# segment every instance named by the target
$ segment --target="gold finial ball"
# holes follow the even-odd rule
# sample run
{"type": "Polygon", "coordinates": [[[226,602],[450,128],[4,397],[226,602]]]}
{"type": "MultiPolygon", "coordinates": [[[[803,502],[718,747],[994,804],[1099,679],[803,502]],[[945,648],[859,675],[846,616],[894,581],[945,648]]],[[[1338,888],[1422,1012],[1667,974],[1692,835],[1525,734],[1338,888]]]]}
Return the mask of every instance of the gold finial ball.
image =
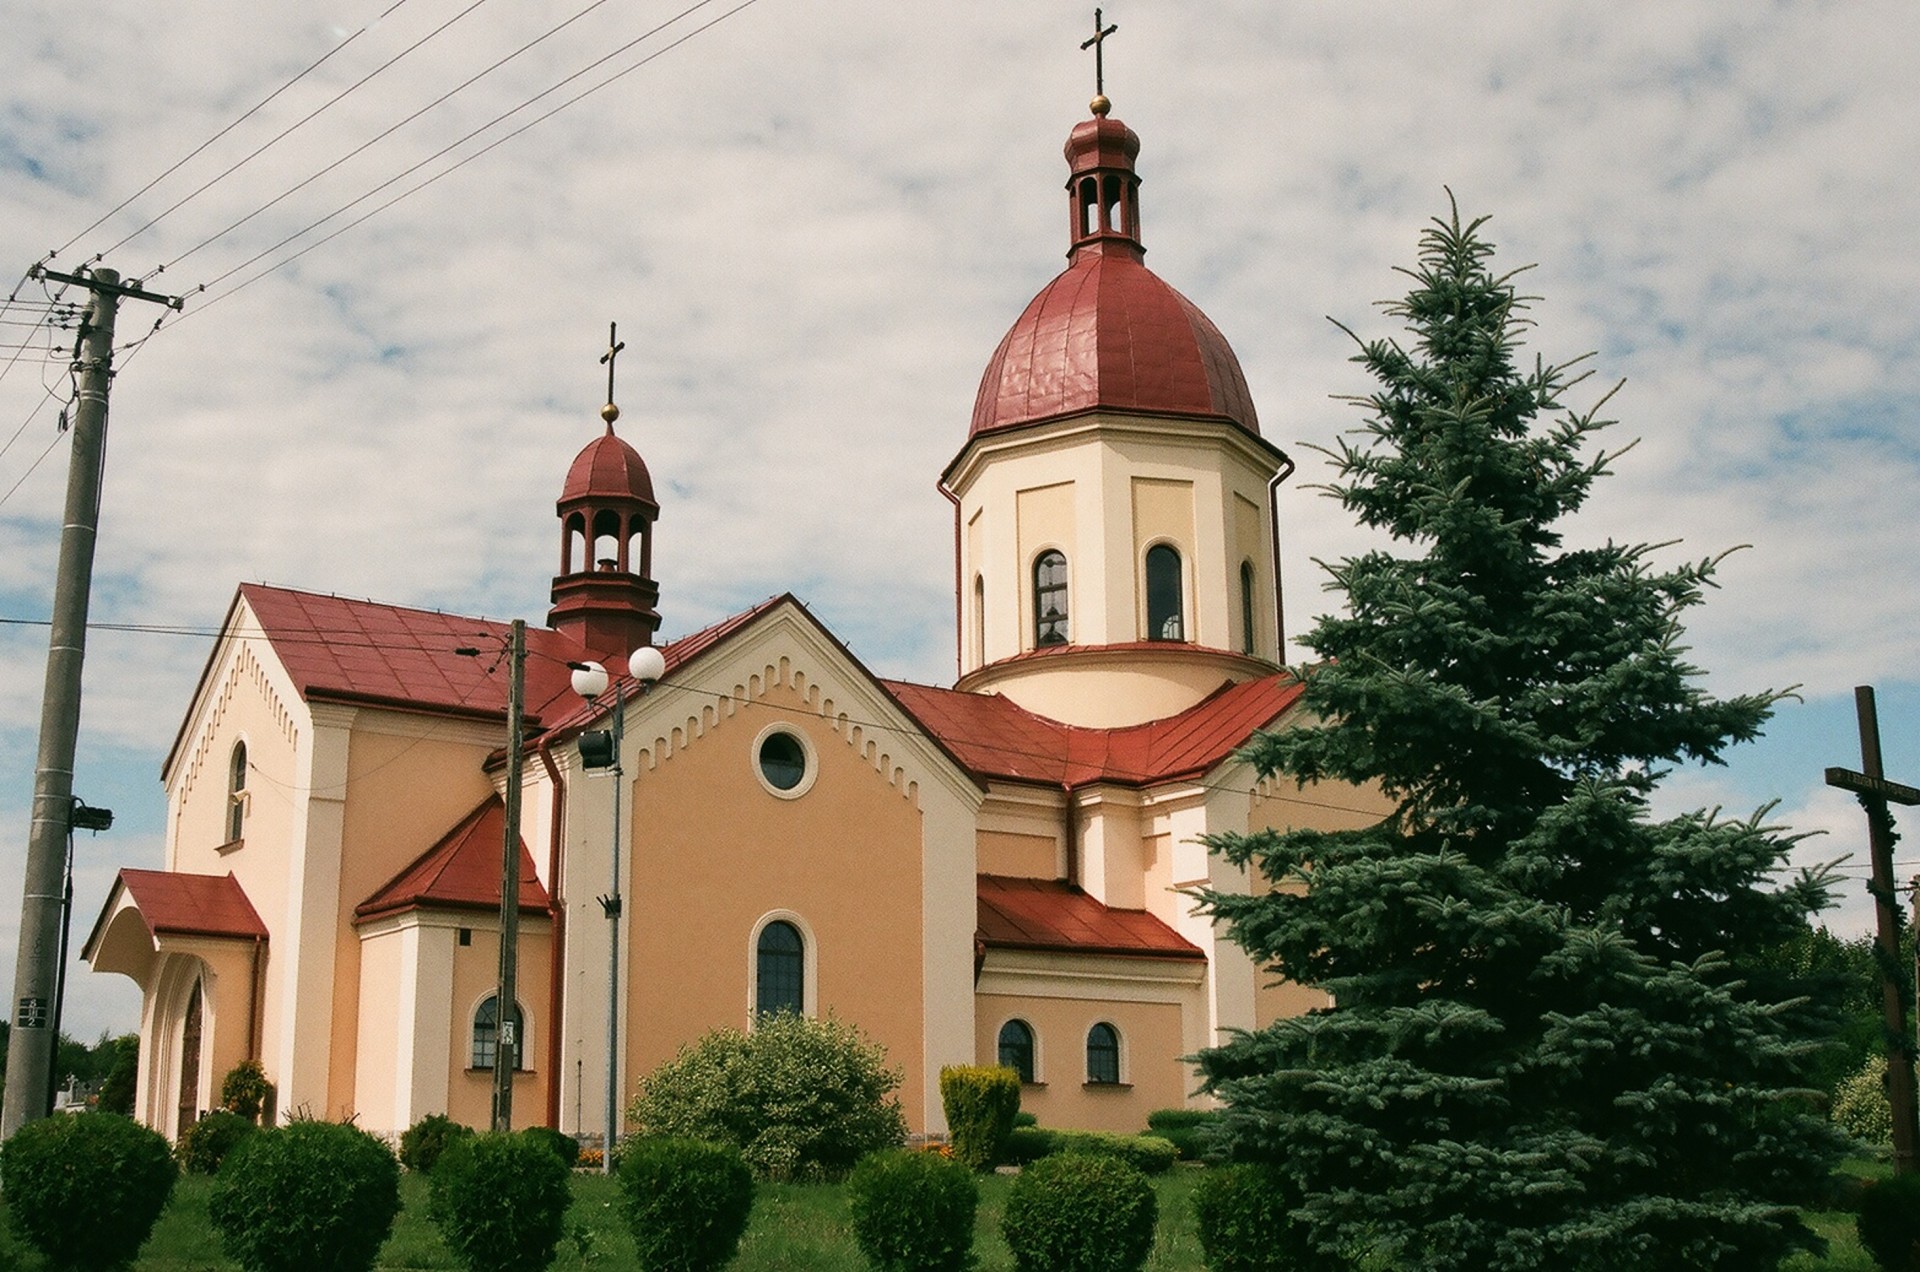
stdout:
{"type": "Polygon", "coordinates": [[[1111,109],[1111,102],[1103,93],[1091,98],[1090,109],[1095,116],[1103,118],[1108,115],[1111,109]]]}
{"type": "Polygon", "coordinates": [[[611,425],[619,418],[620,410],[614,403],[609,402],[601,408],[600,415],[607,424],[611,425]]]}

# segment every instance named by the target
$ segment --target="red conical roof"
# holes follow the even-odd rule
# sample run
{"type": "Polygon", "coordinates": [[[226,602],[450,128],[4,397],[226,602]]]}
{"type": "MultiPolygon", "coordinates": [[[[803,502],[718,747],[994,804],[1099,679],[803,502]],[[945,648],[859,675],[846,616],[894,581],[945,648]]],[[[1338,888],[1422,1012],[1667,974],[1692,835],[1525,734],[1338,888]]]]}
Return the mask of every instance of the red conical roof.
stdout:
{"type": "Polygon", "coordinates": [[[568,472],[560,499],[562,505],[581,500],[636,499],[657,508],[648,469],[638,452],[615,434],[609,422],[605,433],[588,444],[575,458],[568,472]]]}
{"type": "Polygon", "coordinates": [[[1074,220],[1070,265],[1035,297],[1003,339],[986,368],[975,401],[970,436],[1097,408],[1224,419],[1258,436],[1257,415],[1241,367],[1226,339],[1198,308],[1143,265],[1135,168],[1140,138],[1125,124],[1106,117],[1102,98],[1094,106],[1101,115],[1076,125],[1065,147],[1074,220]]]}

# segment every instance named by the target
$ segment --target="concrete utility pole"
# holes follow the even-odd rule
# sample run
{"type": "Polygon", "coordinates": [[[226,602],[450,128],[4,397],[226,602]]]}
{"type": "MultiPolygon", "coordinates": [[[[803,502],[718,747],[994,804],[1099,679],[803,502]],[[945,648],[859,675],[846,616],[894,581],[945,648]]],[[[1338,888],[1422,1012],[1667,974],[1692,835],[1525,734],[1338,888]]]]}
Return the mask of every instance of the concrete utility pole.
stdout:
{"type": "Polygon", "coordinates": [[[1855,792],[1868,816],[1871,865],[1870,891],[1877,906],[1877,961],[1881,973],[1888,1068],[1887,1091],[1891,1110],[1895,1173],[1912,1174],[1916,1169],[1916,1140],[1920,1138],[1916,1115],[1915,1040],[1901,987],[1900,930],[1903,918],[1892,878],[1892,846],[1895,838],[1889,804],[1920,805],[1920,790],[1884,778],[1874,690],[1870,685],[1855,688],[1863,772],[1828,767],[1825,783],[1855,792]]]}
{"type": "Polygon", "coordinates": [[[183,302],[120,283],[117,271],[100,267],[81,277],[35,268],[33,276],[87,288],[92,293],[75,350],[79,384],[53,604],[14,984],[16,1001],[6,1071],[5,1107],[0,1108],[0,1139],[9,1138],[22,1124],[50,1114],[51,1077],[57,1041],[52,1009],[60,967],[59,951],[62,922],[62,885],[73,805],[72,790],[91,579],[101,495],[115,318],[120,297],[156,301],[178,310],[183,302]]]}
{"type": "Polygon", "coordinates": [[[491,1127],[496,1133],[512,1130],[513,1085],[519,1051],[516,1016],[519,858],[519,834],[523,757],[522,725],[526,650],[526,621],[517,619],[511,625],[509,650],[508,741],[504,799],[505,819],[501,881],[500,939],[496,1009],[496,1040],[491,1127]]]}

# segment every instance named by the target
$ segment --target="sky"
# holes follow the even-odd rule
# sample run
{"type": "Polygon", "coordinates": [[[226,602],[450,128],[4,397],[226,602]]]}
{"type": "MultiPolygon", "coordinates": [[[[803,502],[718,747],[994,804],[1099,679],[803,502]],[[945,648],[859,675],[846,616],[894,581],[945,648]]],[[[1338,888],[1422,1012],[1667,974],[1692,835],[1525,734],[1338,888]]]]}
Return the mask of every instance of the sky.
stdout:
{"type": "MultiPolygon", "coordinates": [[[[1068,225],[1061,146],[1092,95],[1091,9],[1052,1],[932,7],[879,0],[668,0],[332,0],[295,6],[220,0],[10,0],[0,64],[0,289],[57,246],[52,269],[100,262],[188,301],[182,315],[133,301],[122,307],[75,791],[117,814],[112,831],[78,840],[73,946],[80,947],[118,867],[163,864],[165,808],[157,774],[237,584],[261,581],[498,618],[544,619],[560,539],[552,507],[570,458],[599,431],[608,322],[620,323],[619,431],[646,456],[662,505],[654,555],[667,637],[792,590],[880,674],[950,684],[954,674],[951,514],[934,481],[963,443],[979,376],[1002,333],[1064,262],[1068,225]]],[[[1791,690],[1762,740],[1667,781],[1661,812],[1713,806],[1805,833],[1796,860],[1843,860],[1836,930],[1866,930],[1864,816],[1822,769],[1860,766],[1853,686],[1876,685],[1888,776],[1920,785],[1920,571],[1912,512],[1920,478],[1920,85],[1908,65],[1920,20],[1910,3],[1465,3],[1114,0],[1104,68],[1114,114],[1139,132],[1147,264],[1209,314],[1240,355],[1267,436],[1299,461],[1280,515],[1290,658],[1310,618],[1334,606],[1317,565],[1373,546],[1314,485],[1328,477],[1319,453],[1361,418],[1337,396],[1367,390],[1345,333],[1392,334],[1376,303],[1403,293],[1421,229],[1456,196],[1535,297],[1529,355],[1589,361],[1625,454],[1568,534],[1660,543],[1668,565],[1733,551],[1687,629],[1710,692],[1791,690]]],[[[1,322],[0,487],[0,880],[21,878],[67,453],[58,425],[72,331],[47,332],[48,292],[29,281],[1,322]]],[[[65,1028],[83,1039],[138,1026],[138,990],[73,964],[65,1028]]],[[[0,981],[11,979],[19,912],[0,894],[0,981]]],[[[1903,844],[1898,877],[1920,872],[1920,851],[1903,844]]]]}

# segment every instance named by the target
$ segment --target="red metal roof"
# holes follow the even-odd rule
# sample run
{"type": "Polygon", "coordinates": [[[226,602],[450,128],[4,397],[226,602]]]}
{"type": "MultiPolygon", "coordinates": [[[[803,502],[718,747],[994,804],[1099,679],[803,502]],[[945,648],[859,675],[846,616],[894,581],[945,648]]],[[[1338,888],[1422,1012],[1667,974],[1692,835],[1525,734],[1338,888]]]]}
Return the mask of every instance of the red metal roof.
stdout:
{"type": "MultiPolygon", "coordinates": [[[[1035,297],[999,344],[982,377],[973,412],[970,437],[1099,408],[1224,419],[1257,437],[1257,414],[1239,362],[1222,334],[1196,306],[1144,266],[1136,225],[1085,234],[1076,224],[1069,266],[1035,297]]],[[[1103,117],[1076,125],[1065,149],[1071,171],[1078,177],[1097,172],[1122,179],[1131,191],[1139,138],[1121,122],[1103,117]]]]}
{"type": "MultiPolygon", "coordinates": [[[[357,921],[421,907],[453,908],[497,911],[500,903],[501,855],[506,822],[503,802],[497,795],[489,797],[436,844],[354,909],[357,921]]],[[[551,896],[537,878],[534,863],[523,841],[519,845],[519,907],[522,912],[547,913],[551,896]]]]}
{"type": "Polygon", "coordinates": [[[269,933],[234,875],[216,876],[125,868],[119,872],[118,883],[129,894],[151,935],[172,934],[265,940],[269,933]]]}
{"type": "Polygon", "coordinates": [[[1159,919],[1145,911],[1110,908],[1064,881],[988,875],[977,876],[977,937],[986,947],[1188,959],[1204,959],[1204,953],[1159,919]]]}
{"type": "Polygon", "coordinates": [[[578,454],[570,467],[559,502],[562,508],[578,500],[636,499],[657,508],[648,468],[637,451],[614,433],[612,424],[608,423],[605,433],[591,442],[578,454]]]}
{"type": "Polygon", "coordinates": [[[1203,775],[1225,760],[1257,730],[1270,724],[1297,702],[1303,687],[1287,672],[1227,685],[1183,713],[1134,726],[1106,730],[1068,725],[1038,715],[997,694],[979,694],[886,680],[882,685],[975,776],[1074,787],[1099,782],[1141,785],[1203,775]]]}

